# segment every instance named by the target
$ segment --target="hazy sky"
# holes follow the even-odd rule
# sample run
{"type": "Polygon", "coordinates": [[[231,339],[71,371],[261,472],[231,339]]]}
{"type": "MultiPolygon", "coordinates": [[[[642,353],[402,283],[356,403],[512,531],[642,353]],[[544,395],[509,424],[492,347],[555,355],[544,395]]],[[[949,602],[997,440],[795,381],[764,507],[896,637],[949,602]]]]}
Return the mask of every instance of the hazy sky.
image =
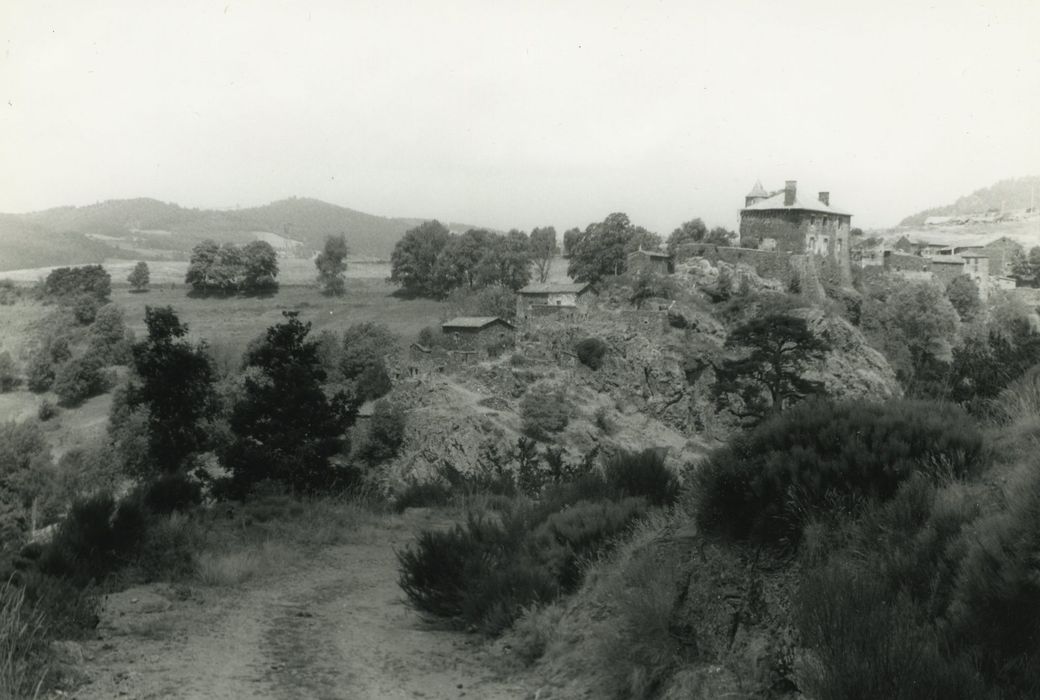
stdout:
{"type": "Polygon", "coordinates": [[[142,195],[199,208],[255,205],[293,195],[313,197],[379,215],[434,217],[502,228],[585,225],[617,210],[663,235],[692,216],[733,227],[745,194],[759,177],[770,190],[796,178],[802,191],[831,190],[833,204],[854,212],[853,225],[878,227],[1006,177],[1040,173],[1040,0],[877,0],[849,3],[832,0],[641,2],[393,2],[144,2],[0,0],[0,211],[21,211],[142,195]]]}

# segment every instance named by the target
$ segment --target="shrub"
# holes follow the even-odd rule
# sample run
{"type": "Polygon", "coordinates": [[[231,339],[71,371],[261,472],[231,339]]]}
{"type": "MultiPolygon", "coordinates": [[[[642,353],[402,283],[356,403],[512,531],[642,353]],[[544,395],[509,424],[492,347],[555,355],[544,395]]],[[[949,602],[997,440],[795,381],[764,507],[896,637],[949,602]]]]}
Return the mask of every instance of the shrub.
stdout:
{"type": "Polygon", "coordinates": [[[49,390],[53,384],[55,376],[54,367],[50,358],[46,353],[37,353],[30,361],[27,368],[27,385],[30,390],[37,393],[41,393],[49,390]]]}
{"type": "Polygon", "coordinates": [[[611,417],[609,409],[605,406],[601,406],[594,412],[594,422],[599,429],[604,433],[611,436],[617,430],[617,426],[611,417]]]}
{"type": "Polygon", "coordinates": [[[95,321],[100,305],[98,299],[93,296],[86,294],[82,294],[75,297],[71,304],[72,313],[75,319],[80,325],[87,326],[91,324],[95,321]]]}
{"type": "Polygon", "coordinates": [[[665,450],[650,448],[639,452],[620,451],[605,463],[604,470],[606,482],[620,495],[639,497],[645,497],[651,505],[657,506],[670,505],[676,500],[679,492],[679,483],[677,477],[665,464],[665,450]]]}
{"type": "Polygon", "coordinates": [[[142,496],[142,503],[154,514],[168,514],[178,511],[186,511],[202,502],[202,490],[198,482],[182,472],[176,472],[162,475],[144,486],[142,496]]]}
{"type": "Polygon", "coordinates": [[[561,511],[551,514],[532,534],[532,546],[564,591],[573,591],[581,581],[580,560],[602,548],[605,543],[615,538],[625,531],[634,520],[646,513],[647,503],[643,498],[627,498],[620,501],[580,501],[561,511]]]}
{"type": "Polygon", "coordinates": [[[979,429],[959,408],[947,405],[905,401],[876,404],[850,402],[835,404],[817,401],[800,404],[734,439],[730,444],[715,451],[696,474],[697,521],[702,529],[739,538],[796,543],[810,514],[827,507],[836,498],[888,499],[913,472],[938,467],[956,476],[970,475],[979,465],[984,443],[979,429]]]}
{"type": "Polygon", "coordinates": [[[514,353],[510,355],[510,356],[508,361],[511,367],[524,367],[527,363],[527,359],[523,354],[519,353],[514,353]]]}
{"type": "Polygon", "coordinates": [[[557,433],[563,430],[569,422],[570,414],[570,407],[563,390],[545,385],[541,385],[530,388],[521,401],[520,407],[524,433],[535,439],[544,439],[548,434],[557,433]]]}
{"type": "Polygon", "coordinates": [[[581,363],[593,370],[601,369],[608,347],[605,342],[598,338],[590,337],[582,340],[576,344],[575,351],[581,363]]]}
{"type": "Polygon", "coordinates": [[[111,278],[101,265],[87,265],[76,267],[63,267],[52,270],[48,275],[44,284],[44,291],[46,295],[58,299],[64,299],[81,295],[93,297],[99,304],[108,301],[111,291],[111,278]]]}
{"type": "Polygon", "coordinates": [[[49,659],[44,615],[39,609],[28,602],[23,588],[7,581],[0,583],[0,696],[7,698],[38,697],[49,672],[49,659]]]}
{"type": "Polygon", "coordinates": [[[357,397],[363,401],[379,398],[387,394],[392,388],[392,384],[383,361],[379,360],[364,369],[357,378],[357,397]]]}
{"type": "Polygon", "coordinates": [[[59,412],[59,408],[49,400],[43,399],[38,407],[37,416],[40,421],[45,422],[56,416],[59,412]]]}
{"type": "Polygon", "coordinates": [[[402,407],[387,400],[380,400],[375,404],[368,428],[355,450],[354,457],[370,465],[380,464],[395,457],[403,443],[406,424],[406,416],[402,407]]]}
{"type": "Polygon", "coordinates": [[[106,375],[102,371],[102,362],[96,355],[89,353],[81,357],[71,360],[59,367],[54,378],[53,389],[63,405],[74,406],[89,398],[104,392],[108,384],[106,375]]]}
{"type": "Polygon", "coordinates": [[[18,383],[18,379],[14,362],[9,352],[5,351],[0,352],[0,393],[10,391],[16,387],[18,383]]]}
{"type": "Polygon", "coordinates": [[[943,656],[941,640],[934,627],[917,623],[918,610],[906,593],[895,596],[872,572],[835,564],[809,576],[796,597],[795,616],[799,629],[818,656],[820,664],[810,670],[808,679],[814,696],[826,700],[889,698],[912,700],[923,698],[967,700],[986,696],[969,659],[943,656]]]}
{"type": "Polygon", "coordinates": [[[131,500],[118,504],[110,494],[100,494],[74,503],[52,540],[44,550],[40,559],[40,568],[44,573],[69,579],[78,585],[101,580],[133,555],[143,540],[146,523],[146,517],[141,507],[131,500]]]}
{"type": "Polygon", "coordinates": [[[431,480],[429,481],[412,481],[399,493],[393,499],[394,509],[399,513],[411,508],[447,505],[451,495],[449,487],[439,480],[431,480]]]}

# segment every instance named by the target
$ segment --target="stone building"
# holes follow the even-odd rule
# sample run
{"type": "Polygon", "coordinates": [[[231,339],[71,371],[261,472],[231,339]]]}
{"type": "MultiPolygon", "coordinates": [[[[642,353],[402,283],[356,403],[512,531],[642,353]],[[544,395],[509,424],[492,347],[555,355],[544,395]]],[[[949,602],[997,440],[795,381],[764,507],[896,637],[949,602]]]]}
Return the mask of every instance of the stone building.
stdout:
{"type": "Polygon", "coordinates": [[[528,285],[517,292],[517,320],[522,321],[534,314],[553,313],[558,310],[579,309],[586,307],[591,294],[589,283],[541,283],[528,285]]]}
{"type": "Polygon", "coordinates": [[[645,271],[662,275],[672,274],[674,270],[673,258],[670,254],[657,251],[646,251],[641,248],[627,255],[627,272],[634,273],[645,271]]]}
{"type": "Polygon", "coordinates": [[[444,334],[452,336],[458,348],[477,349],[512,343],[514,339],[515,327],[510,323],[499,317],[458,317],[442,324],[441,328],[444,334]]]}
{"type": "Polygon", "coordinates": [[[847,274],[850,269],[850,246],[851,214],[830,205],[830,192],[819,192],[815,200],[799,199],[796,181],[786,181],[784,189],[771,193],[766,192],[759,181],[745,199],[745,207],[741,210],[740,237],[741,246],[794,254],[811,254],[832,260],[847,274]]]}

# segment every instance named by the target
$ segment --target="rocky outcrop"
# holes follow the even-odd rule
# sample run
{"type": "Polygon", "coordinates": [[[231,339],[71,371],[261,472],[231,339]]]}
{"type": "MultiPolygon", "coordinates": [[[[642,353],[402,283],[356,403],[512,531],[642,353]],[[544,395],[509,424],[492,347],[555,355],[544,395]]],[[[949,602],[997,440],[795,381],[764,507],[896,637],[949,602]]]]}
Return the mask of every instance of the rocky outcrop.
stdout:
{"type": "Polygon", "coordinates": [[[826,314],[818,308],[797,310],[796,314],[806,319],[808,326],[815,334],[828,342],[831,347],[820,367],[809,373],[810,378],[823,382],[828,395],[838,399],[862,399],[881,400],[902,396],[902,389],[893,370],[884,355],[869,345],[861,331],[841,317],[826,314]]]}

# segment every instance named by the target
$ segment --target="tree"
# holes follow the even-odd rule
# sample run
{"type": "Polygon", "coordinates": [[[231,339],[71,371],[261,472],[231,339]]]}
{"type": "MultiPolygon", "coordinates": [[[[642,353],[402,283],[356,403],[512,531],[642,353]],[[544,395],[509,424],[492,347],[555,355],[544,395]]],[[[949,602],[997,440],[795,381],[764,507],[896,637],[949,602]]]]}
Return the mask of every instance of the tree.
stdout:
{"type": "Polygon", "coordinates": [[[138,261],[135,266],[128,276],[127,280],[131,287],[132,291],[137,292],[147,291],[150,283],[150,272],[147,263],[143,261],[138,261]]]}
{"type": "Polygon", "coordinates": [[[389,349],[396,345],[397,339],[386,327],[375,323],[366,322],[352,325],[345,330],[343,336],[343,347],[340,357],[340,372],[345,381],[352,382],[357,400],[361,402],[382,396],[391,390],[391,382],[387,372],[384,359],[389,349]]]}
{"type": "Polygon", "coordinates": [[[396,245],[391,255],[391,272],[390,281],[399,284],[403,289],[412,294],[431,296],[435,294],[433,285],[434,269],[440,254],[452,237],[448,229],[434,219],[424,223],[406,232],[396,245]]]}
{"type": "Polygon", "coordinates": [[[1015,279],[1018,286],[1035,287],[1040,283],[1040,246],[1030,248],[1028,256],[1024,255],[1021,250],[1013,249],[1011,255],[1011,274],[1015,279]]]}
{"type": "Polygon", "coordinates": [[[704,243],[709,244],[723,246],[727,246],[732,245],[736,237],[736,233],[723,227],[715,227],[704,237],[704,243]]]}
{"type": "Polygon", "coordinates": [[[823,383],[805,378],[804,372],[813,363],[820,360],[830,347],[828,343],[814,334],[808,327],[805,319],[787,314],[770,314],[744,323],[729,334],[724,346],[742,352],[739,357],[724,360],[716,370],[716,382],[714,392],[716,403],[727,408],[735,415],[743,419],[760,420],[768,415],[781,413],[785,408],[809,395],[822,393],[823,383]]]}
{"type": "Polygon", "coordinates": [[[371,466],[387,461],[396,456],[404,440],[404,433],[406,425],[406,415],[402,407],[386,400],[380,400],[375,404],[366,433],[354,451],[354,458],[364,462],[371,466]]]}
{"type": "Polygon", "coordinates": [[[94,321],[88,330],[88,353],[95,355],[106,365],[128,363],[131,358],[130,337],[125,324],[123,312],[117,304],[107,304],[98,311],[94,321]]]}
{"type": "Polygon", "coordinates": [[[224,463],[232,473],[232,482],[236,491],[243,496],[257,482],[267,479],[279,480],[294,490],[313,492],[330,488],[336,484],[338,476],[329,459],[341,449],[343,432],[352,420],[350,408],[340,396],[329,401],[321,386],[326,376],[321,364],[317,343],[307,339],[311,326],[300,321],[296,312],[283,312],[284,321],[269,328],[262,341],[251,348],[245,358],[246,370],[242,397],[234,406],[230,422],[234,440],[224,454],[224,463]]]}
{"type": "Polygon", "coordinates": [[[213,270],[217,264],[220,253],[220,247],[215,241],[207,239],[194,246],[192,250],[184,282],[198,292],[204,292],[213,288],[216,284],[212,278],[213,270]]]}
{"type": "Polygon", "coordinates": [[[207,450],[210,445],[210,431],[206,423],[216,413],[217,405],[214,389],[215,374],[204,344],[192,345],[185,338],[189,327],[181,323],[172,307],[154,308],[146,305],[145,320],[148,334],[147,339],[133,346],[133,360],[138,381],[131,390],[130,406],[144,405],[148,412],[148,448],[153,467],[164,472],[172,472],[184,467],[190,455],[207,450]]]}
{"type": "Polygon", "coordinates": [[[667,240],[667,250],[669,254],[675,255],[680,246],[691,243],[699,243],[703,242],[708,233],[708,229],[700,217],[695,219],[685,222],[671,233],[667,240]]]}
{"type": "Polygon", "coordinates": [[[571,255],[575,245],[582,234],[581,230],[577,226],[564,232],[563,239],[563,253],[565,257],[569,257],[571,255]]]}
{"type": "Polygon", "coordinates": [[[530,235],[530,245],[531,255],[537,269],[539,282],[543,283],[547,280],[550,270],[552,261],[559,251],[556,240],[556,231],[553,226],[533,229],[530,235]]]}
{"type": "Polygon", "coordinates": [[[626,268],[626,255],[637,248],[631,248],[631,242],[645,240],[650,234],[643,229],[632,225],[628,217],[623,213],[613,213],[606,217],[603,222],[590,224],[572,245],[568,273],[577,282],[596,282],[605,277],[622,274],[626,268]]]}
{"type": "Polygon", "coordinates": [[[108,385],[102,370],[103,366],[102,361],[96,354],[88,352],[82,356],[75,358],[61,365],[56,371],[53,383],[53,390],[58,396],[62,405],[69,406],[79,405],[82,401],[104,392],[108,385]]]}
{"type": "Polygon", "coordinates": [[[939,286],[931,282],[905,282],[897,280],[886,280],[868,289],[863,305],[861,327],[871,343],[885,354],[908,393],[914,396],[919,389],[917,385],[937,363],[948,364],[952,358],[952,351],[957,340],[959,318],[956,311],[939,286]]]}
{"type": "Polygon", "coordinates": [[[276,290],[278,285],[276,279],[278,272],[277,254],[273,247],[265,241],[258,240],[249,243],[242,249],[241,256],[242,263],[241,286],[244,291],[251,293],[257,293],[270,292],[276,290]]]}
{"type": "Polygon", "coordinates": [[[963,274],[952,279],[946,289],[946,295],[962,321],[969,321],[976,315],[981,308],[981,303],[978,285],[969,275],[963,274]]]}
{"type": "Polygon", "coordinates": [[[493,285],[502,285],[515,291],[525,286],[530,279],[531,256],[529,239],[523,232],[513,229],[505,236],[491,234],[486,241],[486,246],[476,265],[475,281],[477,286],[482,287],[493,285]]]}
{"type": "Polygon", "coordinates": [[[347,266],[345,260],[349,252],[344,235],[327,237],[323,251],[315,258],[315,264],[318,270],[318,282],[322,289],[323,294],[330,296],[342,296],[345,291],[344,273],[347,266]]]}
{"type": "Polygon", "coordinates": [[[0,393],[11,391],[18,383],[18,379],[14,362],[9,351],[3,350],[0,354],[0,393]]]}
{"type": "Polygon", "coordinates": [[[458,288],[452,291],[445,300],[452,316],[497,316],[510,321],[516,318],[516,295],[514,290],[500,284],[493,284],[488,286],[473,290],[458,288]]]}
{"type": "Polygon", "coordinates": [[[111,292],[111,278],[101,265],[87,265],[76,267],[63,267],[52,270],[48,275],[44,284],[45,294],[55,299],[66,299],[84,295],[92,296],[99,304],[108,302],[111,292]]]}

